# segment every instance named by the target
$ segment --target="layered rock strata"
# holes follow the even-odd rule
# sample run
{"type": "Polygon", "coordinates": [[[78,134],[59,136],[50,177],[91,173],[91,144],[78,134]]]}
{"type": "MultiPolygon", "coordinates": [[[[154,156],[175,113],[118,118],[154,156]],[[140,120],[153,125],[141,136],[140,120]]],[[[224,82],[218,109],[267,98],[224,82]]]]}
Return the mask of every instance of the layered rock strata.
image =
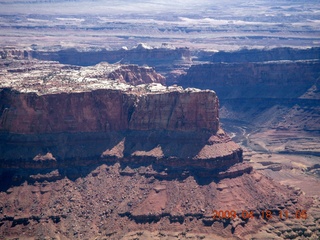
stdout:
{"type": "MultiPolygon", "coordinates": [[[[55,62],[25,61],[11,61],[7,59],[1,62],[0,123],[0,238],[23,236],[42,239],[50,238],[71,239],[87,238],[108,239],[120,239],[137,232],[138,236],[156,231],[177,231],[187,238],[186,232],[203,235],[215,233],[221,237],[242,239],[278,218],[282,210],[288,210],[290,217],[284,226],[291,225],[296,209],[308,209],[311,203],[301,193],[300,189],[293,189],[280,185],[261,174],[252,170],[252,166],[242,162],[242,149],[223,132],[219,125],[218,98],[213,90],[184,89],[176,86],[166,87],[156,83],[133,86],[121,81],[123,66],[102,63],[93,67],[79,67],[59,64],[55,62]],[[213,210],[237,212],[235,218],[213,218],[213,210]],[[270,221],[261,217],[260,211],[272,210],[274,218],[270,221]],[[249,218],[242,215],[242,211],[251,212],[255,215],[249,218]],[[118,71],[120,75],[109,75],[118,71]]],[[[295,230],[299,236],[316,236],[319,232],[316,223],[305,228],[301,226],[295,230]],[[301,235],[299,229],[306,229],[301,235]]],[[[286,231],[271,234],[286,237],[286,231]]],[[[144,76],[133,72],[133,76],[144,76]]],[[[317,219],[315,214],[312,219],[317,219]]]]}
{"type": "MultiPolygon", "coordinates": [[[[21,236],[32,237],[42,239],[53,237],[63,239],[91,238],[104,239],[133,239],[122,237],[129,232],[139,232],[140,236],[147,231],[168,231],[199,235],[214,234],[219,235],[223,239],[247,239],[245,235],[257,232],[259,228],[264,227],[270,228],[269,234],[274,238],[286,238],[287,233],[299,234],[300,239],[309,239],[302,236],[316,236],[319,232],[317,223],[312,224],[314,219],[319,219],[319,209],[312,211],[308,211],[308,227],[301,226],[306,220],[300,219],[294,219],[296,209],[303,209],[310,204],[299,190],[294,190],[278,184],[259,173],[244,174],[235,178],[224,178],[219,181],[211,181],[205,184],[192,176],[188,176],[172,179],[158,178],[157,173],[165,176],[165,172],[159,172],[150,165],[134,168],[117,163],[105,165],[93,166],[89,169],[74,168],[67,171],[60,170],[50,171],[31,175],[27,183],[12,187],[0,192],[0,236],[8,237],[21,236]],[[221,211],[236,211],[236,218],[213,218],[213,210],[221,211]],[[260,211],[272,210],[272,219],[261,218],[260,211]],[[282,224],[281,233],[271,227],[276,221],[282,224]],[[288,216],[280,220],[279,211],[288,211],[288,216]],[[249,217],[241,212],[251,212],[255,215],[249,217]],[[76,179],[72,177],[73,172],[80,172],[76,179]],[[299,228],[289,229],[295,223],[299,228]],[[304,231],[299,233],[300,228],[304,231]]],[[[207,239],[220,239],[215,236],[207,239]]],[[[176,239],[189,239],[181,237],[176,239]]]]}
{"type": "Polygon", "coordinates": [[[232,63],[239,62],[264,62],[269,61],[290,60],[294,61],[295,60],[311,60],[320,58],[320,47],[307,48],[303,49],[296,48],[282,47],[279,48],[267,49],[244,49],[237,51],[229,51],[209,52],[205,52],[200,51],[197,55],[199,61],[220,62],[232,63]]]}
{"type": "MultiPolygon", "coordinates": [[[[179,84],[185,87],[196,87],[204,89],[214,89],[219,96],[221,109],[220,115],[223,122],[225,118],[225,129],[230,130],[226,125],[240,129],[238,136],[243,135],[243,144],[255,150],[266,152],[293,153],[306,154],[319,156],[319,97],[320,61],[316,60],[257,62],[212,63],[195,65],[191,67],[186,75],[180,77],[179,84]],[[245,130],[241,129],[244,125],[245,130]]],[[[240,55],[235,52],[235,57],[240,55]]]]}
{"type": "MultiPolygon", "coordinates": [[[[242,150],[226,136],[219,126],[218,108],[219,104],[216,94],[212,91],[202,91],[195,89],[184,89],[180,87],[166,87],[156,83],[139,85],[135,87],[117,80],[101,77],[116,72],[121,73],[122,67],[105,64],[100,64],[94,67],[80,68],[62,66],[56,63],[50,63],[54,70],[50,72],[49,67],[43,67],[41,72],[36,68],[23,72],[17,70],[23,68],[13,64],[2,76],[0,128],[1,146],[1,166],[7,168],[21,167],[30,168],[50,168],[83,165],[105,161],[115,161],[119,160],[135,164],[146,162],[154,163],[160,167],[169,167],[184,170],[204,169],[208,172],[218,172],[229,167],[234,164],[242,161],[242,150]]],[[[38,66],[47,64],[37,62],[38,66]]],[[[135,74],[134,70],[129,73],[135,74]]]]}
{"type": "MultiPolygon", "coordinates": [[[[155,68],[159,72],[167,77],[174,78],[177,73],[175,69],[186,69],[190,66],[192,59],[192,52],[187,48],[177,48],[164,44],[160,47],[155,48],[147,46],[144,44],[139,44],[138,46],[128,49],[125,47],[117,50],[95,49],[74,49],[76,48],[64,49],[57,48],[41,49],[32,48],[20,49],[7,47],[0,50],[0,59],[10,58],[21,59],[38,59],[44,61],[57,61],[64,64],[70,64],[80,66],[91,66],[103,62],[107,62],[113,64],[117,63],[126,64],[137,64],[141,66],[149,65],[155,68]]],[[[135,73],[134,69],[131,73],[135,73]]],[[[148,83],[145,80],[144,83],[148,83]]]]}
{"type": "Polygon", "coordinates": [[[165,46],[157,48],[152,48],[143,44],[139,44],[138,46],[131,49],[124,48],[117,50],[106,50],[104,49],[96,51],[92,51],[72,49],[65,49],[57,51],[41,51],[33,50],[27,51],[25,53],[34,58],[41,60],[59,61],[61,63],[67,64],[71,64],[83,66],[87,66],[96,64],[102,62],[116,63],[116,62],[120,61],[123,63],[139,64],[140,65],[147,64],[152,66],[162,64],[166,65],[174,63],[185,59],[190,61],[191,57],[190,50],[187,48],[172,48],[165,46]]]}
{"type": "Polygon", "coordinates": [[[194,65],[189,69],[186,75],[181,76],[178,80],[178,84],[187,87],[195,87],[203,89],[214,89],[222,99],[238,98],[296,98],[301,96],[311,87],[315,84],[320,75],[320,64],[319,60],[309,61],[281,61],[254,63],[255,62],[233,63],[213,63],[194,65]]]}

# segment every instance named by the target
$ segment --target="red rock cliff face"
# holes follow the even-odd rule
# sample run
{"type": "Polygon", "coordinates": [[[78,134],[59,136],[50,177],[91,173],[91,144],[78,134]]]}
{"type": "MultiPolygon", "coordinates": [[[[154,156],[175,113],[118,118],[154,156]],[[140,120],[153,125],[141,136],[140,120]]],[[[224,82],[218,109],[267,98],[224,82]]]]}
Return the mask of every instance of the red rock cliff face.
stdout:
{"type": "Polygon", "coordinates": [[[146,95],[139,98],[131,119],[129,129],[140,130],[160,129],[175,130],[195,131],[200,130],[209,130],[215,132],[217,131],[219,126],[218,111],[218,99],[213,91],[197,92],[189,91],[182,94],[178,92],[174,92],[162,94],[146,95]]]}
{"type": "Polygon", "coordinates": [[[214,133],[218,130],[219,123],[218,114],[218,99],[213,91],[199,92],[176,91],[156,94],[150,93],[146,93],[139,96],[135,94],[127,94],[122,91],[110,90],[96,90],[91,92],[50,94],[46,95],[38,95],[34,93],[20,93],[15,91],[5,90],[1,90],[1,105],[2,113],[0,119],[0,130],[4,132],[29,134],[40,133],[81,132],[103,132],[125,130],[154,130],[163,129],[177,131],[185,131],[208,130],[214,133]]]}
{"type": "Polygon", "coordinates": [[[90,164],[102,161],[122,161],[134,164],[152,163],[171,168],[194,170],[200,168],[204,170],[200,174],[211,175],[242,161],[242,151],[240,147],[229,139],[219,127],[218,104],[218,99],[214,91],[202,91],[195,89],[183,89],[179,87],[165,87],[159,84],[134,86],[130,91],[107,89],[102,89],[85,92],[60,93],[39,95],[35,93],[25,93],[5,88],[1,90],[0,143],[0,167],[9,168],[18,166],[23,168],[66,167],[90,164]]]}
{"type": "Polygon", "coordinates": [[[45,133],[68,132],[91,132],[127,129],[127,111],[125,111],[125,102],[130,104],[130,97],[118,91],[96,91],[92,92],[87,92],[70,94],[64,93],[40,96],[34,93],[20,93],[8,91],[2,94],[2,105],[8,107],[5,107],[1,116],[1,121],[0,130],[13,133],[45,133]]]}
{"type": "Polygon", "coordinates": [[[11,61],[7,59],[1,64],[5,68],[0,70],[0,168],[69,168],[73,166],[89,165],[104,162],[125,162],[136,165],[149,164],[170,169],[179,169],[180,173],[186,170],[202,169],[203,176],[217,174],[222,170],[242,161],[242,150],[219,128],[218,99],[214,91],[194,89],[175,86],[166,87],[158,83],[131,85],[123,82],[125,74],[130,75],[130,83],[140,83],[146,76],[155,77],[159,76],[150,68],[132,66],[112,65],[104,63],[91,67],[76,68],[52,62],[26,61],[27,60],[11,61]],[[108,74],[114,74],[112,79],[108,74]]]}
{"type": "Polygon", "coordinates": [[[165,78],[161,75],[156,73],[154,69],[150,67],[140,67],[136,65],[128,65],[120,68],[112,72],[108,75],[108,78],[115,79],[116,79],[122,82],[127,83],[134,85],[136,85],[148,83],[160,83],[164,84],[165,82],[165,78]]]}
{"type": "Polygon", "coordinates": [[[2,89],[0,107],[1,111],[0,122],[0,150],[1,154],[0,167],[5,168],[19,167],[24,168],[45,168],[66,167],[91,164],[103,161],[121,161],[133,164],[154,164],[175,169],[193,171],[200,168],[203,176],[211,175],[242,161],[242,150],[219,128],[218,99],[214,91],[202,91],[194,89],[183,89],[179,87],[171,87],[167,88],[159,84],[135,86],[129,92],[121,90],[101,89],[87,92],[60,93],[40,95],[33,93],[25,93],[9,89],[2,89]]]}

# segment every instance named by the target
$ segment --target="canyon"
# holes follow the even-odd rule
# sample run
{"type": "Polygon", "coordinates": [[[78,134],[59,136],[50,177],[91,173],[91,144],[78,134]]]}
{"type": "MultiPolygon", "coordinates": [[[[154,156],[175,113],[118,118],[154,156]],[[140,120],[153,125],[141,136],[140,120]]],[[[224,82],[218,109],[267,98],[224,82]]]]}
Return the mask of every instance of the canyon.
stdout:
{"type": "MultiPolygon", "coordinates": [[[[1,51],[1,122],[0,127],[1,149],[1,225],[2,236],[44,238],[48,236],[60,239],[89,238],[95,237],[101,239],[161,238],[168,237],[175,239],[199,238],[210,239],[246,239],[250,237],[265,238],[309,238],[318,235],[320,210],[317,195],[311,195],[316,190],[293,182],[288,178],[279,177],[294,170],[299,172],[292,178],[307,179],[301,171],[317,176],[317,160],[297,159],[293,165],[290,156],[281,159],[283,153],[317,155],[318,149],[317,104],[318,100],[317,81],[318,61],[313,59],[263,62],[259,63],[212,63],[180,58],[174,70],[155,61],[152,67],[144,66],[148,61],[139,65],[105,62],[87,66],[71,65],[52,60],[49,53],[46,60],[38,60],[24,50],[6,48],[1,51]],[[213,218],[213,210],[237,212],[235,218],[213,218]],[[295,211],[308,211],[308,218],[304,220],[298,219],[295,211]],[[272,210],[273,220],[262,218],[261,212],[272,210]],[[279,111],[293,123],[289,125],[278,115],[279,111]],[[158,65],[166,74],[167,78],[156,72],[158,65]],[[280,217],[282,210],[289,213],[285,220],[280,217]],[[299,116],[308,117],[301,127],[299,116]],[[221,125],[233,137],[234,141],[222,130],[221,125]],[[169,81],[173,70],[177,75],[169,81]],[[252,212],[252,218],[242,214],[252,212]],[[295,144],[298,139],[302,144],[295,144]]],[[[317,185],[317,179],[309,180],[317,185]]]]}
{"type": "Polygon", "coordinates": [[[320,235],[320,89],[319,4],[316,0],[246,1],[170,1],[50,0],[0,0],[0,239],[140,239],[232,239],[236,240],[259,239],[318,239],[320,235]]]}
{"type": "MultiPolygon", "coordinates": [[[[101,225],[95,226],[96,230],[83,232],[80,236],[91,237],[100,233],[109,234],[110,229],[105,229],[106,224],[119,232],[112,237],[116,239],[127,232],[116,221],[120,218],[136,229],[140,222],[150,222],[169,219],[180,222],[184,215],[175,215],[171,207],[164,209],[166,200],[154,202],[153,187],[160,196],[166,197],[166,186],[173,187],[170,183],[186,179],[195,179],[203,184],[214,179],[242,176],[251,172],[252,168],[242,163],[242,149],[228,137],[220,127],[218,111],[219,101],[214,91],[160,85],[164,78],[149,67],[101,63],[95,66],[85,67],[69,66],[58,63],[34,60],[14,59],[7,55],[2,62],[1,83],[1,134],[1,190],[3,194],[1,200],[1,228],[3,233],[13,236],[27,230],[30,236],[34,233],[34,229],[41,232],[40,237],[47,234],[61,238],[75,237],[78,232],[68,225],[75,221],[63,213],[56,215],[48,214],[39,209],[50,207],[44,202],[37,207],[31,209],[26,206],[27,202],[20,198],[16,199],[25,217],[19,218],[6,194],[13,196],[11,189],[19,190],[23,185],[48,184],[49,189],[57,184],[64,188],[65,180],[76,183],[77,179],[85,179],[92,174],[97,178],[99,170],[115,172],[104,179],[105,183],[119,187],[106,190],[89,187],[93,190],[104,191],[113,198],[117,196],[115,192],[122,192],[121,199],[127,198],[130,202],[122,201],[120,205],[115,202],[103,210],[107,216],[107,211],[114,211],[114,216],[101,225]],[[55,232],[42,232],[42,220],[53,219],[54,225],[45,227],[49,231],[57,227],[55,232]],[[137,184],[123,189],[122,185],[126,178],[137,184]],[[129,196],[136,187],[136,201],[131,201],[129,196]],[[159,208],[156,215],[152,212],[154,203],[159,208]],[[157,183],[142,187],[153,178],[157,183]],[[150,204],[150,209],[139,209],[146,204],[150,204]],[[67,224],[68,232],[63,232],[64,224],[67,224]],[[64,222],[62,226],[55,225],[60,222],[64,222]],[[124,203],[127,207],[122,209],[124,203]]],[[[189,213],[188,207],[183,214],[199,216],[198,207],[189,213]]],[[[49,197],[56,202],[62,202],[57,197],[63,192],[62,188],[60,194],[49,197]]],[[[33,192],[25,189],[27,198],[31,200],[33,192]]],[[[93,199],[100,208],[103,204],[93,196],[89,197],[93,199]]],[[[79,226],[86,222],[76,220],[79,226]]],[[[70,200],[70,210],[75,207],[70,200]]],[[[171,230],[169,224],[165,229],[171,230]]]]}

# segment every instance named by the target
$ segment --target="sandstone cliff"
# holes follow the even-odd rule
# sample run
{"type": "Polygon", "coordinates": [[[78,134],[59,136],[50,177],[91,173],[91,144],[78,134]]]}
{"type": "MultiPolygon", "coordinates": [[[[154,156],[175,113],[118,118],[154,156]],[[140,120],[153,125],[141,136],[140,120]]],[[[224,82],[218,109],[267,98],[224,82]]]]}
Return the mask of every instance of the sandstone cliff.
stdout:
{"type": "MultiPolygon", "coordinates": [[[[10,63],[3,75],[0,106],[1,166],[7,168],[18,166],[35,168],[50,167],[50,168],[75,165],[84,165],[101,161],[110,161],[147,162],[183,170],[195,168],[201,168],[213,173],[242,161],[242,151],[239,146],[232,142],[220,128],[218,111],[219,101],[214,91],[193,89],[185,89],[176,86],[166,87],[157,83],[139,85],[135,86],[123,83],[124,72],[133,76],[140,82],[144,81],[143,77],[148,78],[140,72],[144,71],[150,77],[159,76],[148,68],[133,66],[123,66],[104,64],[82,68],[62,65],[57,63],[34,62],[33,67],[29,69],[18,61],[14,64],[10,63]]],[[[133,84],[138,82],[132,79],[133,84]]]]}
{"type": "Polygon", "coordinates": [[[151,86],[145,85],[145,87],[149,87],[150,91],[155,90],[155,92],[148,92],[142,87],[136,89],[137,93],[132,90],[131,94],[120,90],[109,89],[75,93],[60,93],[41,95],[34,93],[21,93],[14,90],[6,89],[2,89],[0,93],[1,97],[0,109],[2,109],[0,131],[3,132],[25,134],[72,132],[107,132],[125,130],[158,130],[181,131],[191,131],[204,130],[216,133],[219,127],[218,110],[218,99],[213,91],[182,90],[178,88],[171,88],[167,89],[160,85],[155,85],[151,86]]]}
{"type": "Polygon", "coordinates": [[[309,237],[318,235],[318,209],[314,208],[308,212],[310,222],[299,224],[292,217],[296,209],[308,209],[311,203],[299,190],[281,185],[256,171],[247,163],[243,163],[242,149],[229,138],[219,126],[218,99],[214,91],[173,86],[165,87],[158,83],[138,84],[146,80],[157,78],[157,74],[148,68],[103,63],[90,67],[63,65],[56,62],[28,61],[15,61],[7,58],[0,62],[0,183],[0,238],[20,236],[43,239],[50,237],[63,239],[104,238],[111,239],[132,238],[162,229],[156,237],[165,237],[164,231],[181,231],[175,237],[184,236],[189,239],[189,231],[196,232],[201,231],[199,238],[203,238],[205,233],[217,233],[221,237],[230,239],[234,237],[241,239],[263,227],[273,237],[304,236],[309,237]],[[237,216],[231,219],[213,218],[213,210],[234,210],[237,216]],[[288,210],[291,218],[281,222],[281,228],[272,227],[283,209],[288,210]],[[271,210],[274,218],[270,221],[260,217],[260,211],[271,210]],[[242,216],[242,211],[253,212],[252,218],[242,216]],[[126,74],[130,75],[130,82],[138,86],[127,84],[126,74]]]}
{"type": "Polygon", "coordinates": [[[219,129],[218,108],[218,99],[213,91],[180,90],[172,89],[159,91],[160,85],[153,85],[154,92],[145,92],[139,91],[139,95],[134,93],[128,94],[120,90],[96,90],[88,92],[39,95],[35,93],[21,93],[14,90],[1,89],[1,105],[2,113],[0,118],[1,140],[1,167],[41,167],[44,163],[51,167],[88,164],[103,159],[107,161],[122,160],[136,162],[150,162],[162,159],[160,164],[177,168],[189,169],[195,167],[207,168],[208,171],[222,169],[242,161],[242,150],[235,144],[219,129]],[[51,157],[45,157],[49,152],[51,157]],[[19,159],[25,159],[22,163],[19,159]]]}

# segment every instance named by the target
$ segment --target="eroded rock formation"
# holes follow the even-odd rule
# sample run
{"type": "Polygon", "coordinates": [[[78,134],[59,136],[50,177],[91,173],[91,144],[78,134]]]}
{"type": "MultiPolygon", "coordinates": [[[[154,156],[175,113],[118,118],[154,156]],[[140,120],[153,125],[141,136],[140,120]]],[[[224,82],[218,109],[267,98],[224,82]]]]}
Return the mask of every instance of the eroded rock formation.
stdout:
{"type": "Polygon", "coordinates": [[[212,52],[198,52],[198,58],[200,61],[219,62],[233,63],[238,62],[264,62],[268,61],[291,60],[291,61],[298,60],[310,60],[319,59],[320,55],[320,47],[307,48],[303,49],[284,47],[268,49],[244,49],[237,51],[221,51],[212,53],[212,52]]]}
{"type": "Polygon", "coordinates": [[[21,93],[14,90],[5,89],[1,90],[1,109],[2,109],[0,130],[4,132],[26,134],[57,133],[62,132],[106,132],[132,130],[138,130],[149,131],[153,130],[186,131],[207,130],[216,133],[219,127],[218,112],[218,99],[213,91],[204,91],[184,90],[172,88],[168,90],[160,85],[153,85],[156,92],[152,93],[144,92],[144,88],[140,87],[138,93],[127,93],[122,90],[115,90],[109,89],[75,93],[61,93],[42,95],[38,95],[35,93],[21,93]],[[156,90],[159,86],[162,91],[156,90]],[[202,107],[197,107],[199,103],[202,107]]]}
{"type": "Polygon", "coordinates": [[[194,65],[189,69],[186,75],[182,75],[178,81],[178,84],[186,87],[190,86],[205,89],[214,89],[222,99],[239,98],[295,98],[299,97],[315,84],[319,76],[320,63],[317,59],[313,61],[280,61],[256,63],[252,62],[236,63],[213,63],[194,65]]]}
{"type": "Polygon", "coordinates": [[[290,218],[283,223],[280,230],[267,230],[270,235],[284,237],[295,234],[303,237],[316,236],[317,232],[318,208],[312,213],[308,227],[298,225],[293,231],[287,227],[293,225],[295,211],[309,208],[311,203],[300,190],[280,185],[254,170],[251,165],[242,162],[242,149],[229,138],[219,126],[219,101],[214,91],[174,86],[166,87],[156,82],[161,82],[163,78],[149,68],[102,63],[92,67],[82,67],[32,60],[13,60],[7,57],[1,62],[0,121],[0,238],[23,236],[43,239],[47,237],[65,239],[87,238],[110,239],[125,239],[150,233],[151,239],[157,230],[163,238],[166,232],[180,232],[176,237],[185,240],[187,232],[214,237],[235,238],[245,239],[248,234],[254,233],[260,228],[278,220],[281,210],[290,211],[290,218]],[[213,219],[213,210],[222,211],[236,211],[237,217],[213,219]],[[270,220],[261,217],[261,211],[272,210],[274,218],[270,220]],[[243,211],[252,213],[252,218],[242,215],[243,211]],[[139,84],[145,81],[154,83],[148,84],[139,84]]]}
{"type": "MultiPolygon", "coordinates": [[[[196,87],[204,89],[214,89],[219,97],[221,110],[221,120],[226,119],[226,125],[240,125],[244,123],[249,128],[245,134],[250,134],[250,139],[243,135],[243,140],[245,145],[249,144],[251,148],[261,151],[272,152],[290,153],[294,152],[319,156],[319,136],[318,132],[319,126],[319,88],[320,66],[319,57],[313,60],[281,61],[257,62],[248,62],[240,61],[239,57],[251,51],[242,51],[228,57],[234,56],[236,62],[226,63],[214,63],[200,64],[192,66],[185,75],[180,76],[178,83],[186,87],[196,87]],[[253,135],[249,131],[254,131],[253,135]]],[[[299,51],[306,54],[301,57],[297,50],[286,49],[289,54],[283,56],[293,59],[300,56],[301,58],[316,57],[318,53],[317,49],[299,51]]],[[[271,58],[275,50],[268,53],[260,52],[260,57],[271,58]]]]}
{"type": "Polygon", "coordinates": [[[154,48],[150,48],[140,43],[137,47],[131,49],[107,50],[89,51],[73,49],[65,49],[58,51],[30,51],[30,55],[34,58],[41,60],[59,61],[60,63],[69,64],[79,65],[84,66],[92,65],[96,64],[100,62],[105,62],[114,63],[120,61],[123,63],[140,64],[138,65],[147,64],[151,66],[162,64],[167,65],[183,59],[187,59],[190,60],[190,50],[187,48],[170,48],[166,47],[154,48]]]}
{"type": "MultiPolygon", "coordinates": [[[[164,232],[168,231],[185,234],[174,239],[186,239],[189,234],[204,236],[209,235],[207,239],[219,239],[217,235],[225,239],[246,239],[246,235],[254,232],[261,227],[272,226],[268,224],[279,221],[281,227],[269,231],[271,234],[274,230],[281,238],[288,234],[298,234],[300,229],[304,229],[300,237],[311,236],[313,232],[300,224],[305,220],[294,219],[296,209],[303,209],[309,204],[299,190],[294,190],[280,185],[258,173],[243,174],[235,178],[223,178],[218,182],[212,181],[204,183],[191,176],[181,174],[173,179],[166,179],[166,171],[160,172],[151,165],[136,167],[132,167],[117,163],[83,168],[50,171],[31,175],[28,183],[11,187],[0,193],[1,204],[0,223],[1,234],[5,236],[20,236],[23,232],[26,237],[44,238],[49,236],[64,239],[88,238],[109,239],[121,239],[125,235],[131,232],[137,232],[139,238],[148,231],[152,232],[161,231],[160,239],[165,237],[164,232]],[[223,211],[232,210],[236,211],[236,217],[231,219],[221,218],[213,219],[213,210],[223,211]],[[269,220],[261,217],[260,211],[273,210],[273,218],[269,220]],[[279,211],[289,211],[288,219],[280,222],[279,211]],[[250,211],[255,215],[251,217],[241,213],[250,211]],[[82,175],[72,179],[75,173],[82,175]],[[289,230],[292,225],[296,226],[295,230],[289,230]]],[[[308,216],[309,223],[318,216],[314,210],[308,216]]],[[[310,228],[316,233],[316,226],[311,223],[310,228]]]]}
{"type": "Polygon", "coordinates": [[[122,83],[123,71],[137,77],[140,82],[149,80],[158,74],[142,67],[101,64],[94,67],[79,68],[52,63],[47,64],[34,61],[33,69],[26,71],[20,71],[21,67],[29,68],[17,62],[6,69],[2,85],[0,107],[1,111],[0,122],[1,138],[4,142],[1,146],[1,166],[8,168],[18,166],[35,168],[48,167],[58,167],[71,165],[96,163],[100,161],[111,161],[146,162],[181,170],[203,168],[206,174],[212,173],[218,174],[217,169],[223,170],[234,164],[242,161],[242,150],[220,129],[218,111],[219,103],[215,91],[202,91],[195,89],[184,89],[180,87],[166,87],[160,84],[146,84],[135,86],[122,83]],[[147,77],[140,72],[149,71],[147,77]],[[37,67],[41,67],[41,73],[37,67]],[[119,79],[115,80],[116,75],[119,79]]]}

